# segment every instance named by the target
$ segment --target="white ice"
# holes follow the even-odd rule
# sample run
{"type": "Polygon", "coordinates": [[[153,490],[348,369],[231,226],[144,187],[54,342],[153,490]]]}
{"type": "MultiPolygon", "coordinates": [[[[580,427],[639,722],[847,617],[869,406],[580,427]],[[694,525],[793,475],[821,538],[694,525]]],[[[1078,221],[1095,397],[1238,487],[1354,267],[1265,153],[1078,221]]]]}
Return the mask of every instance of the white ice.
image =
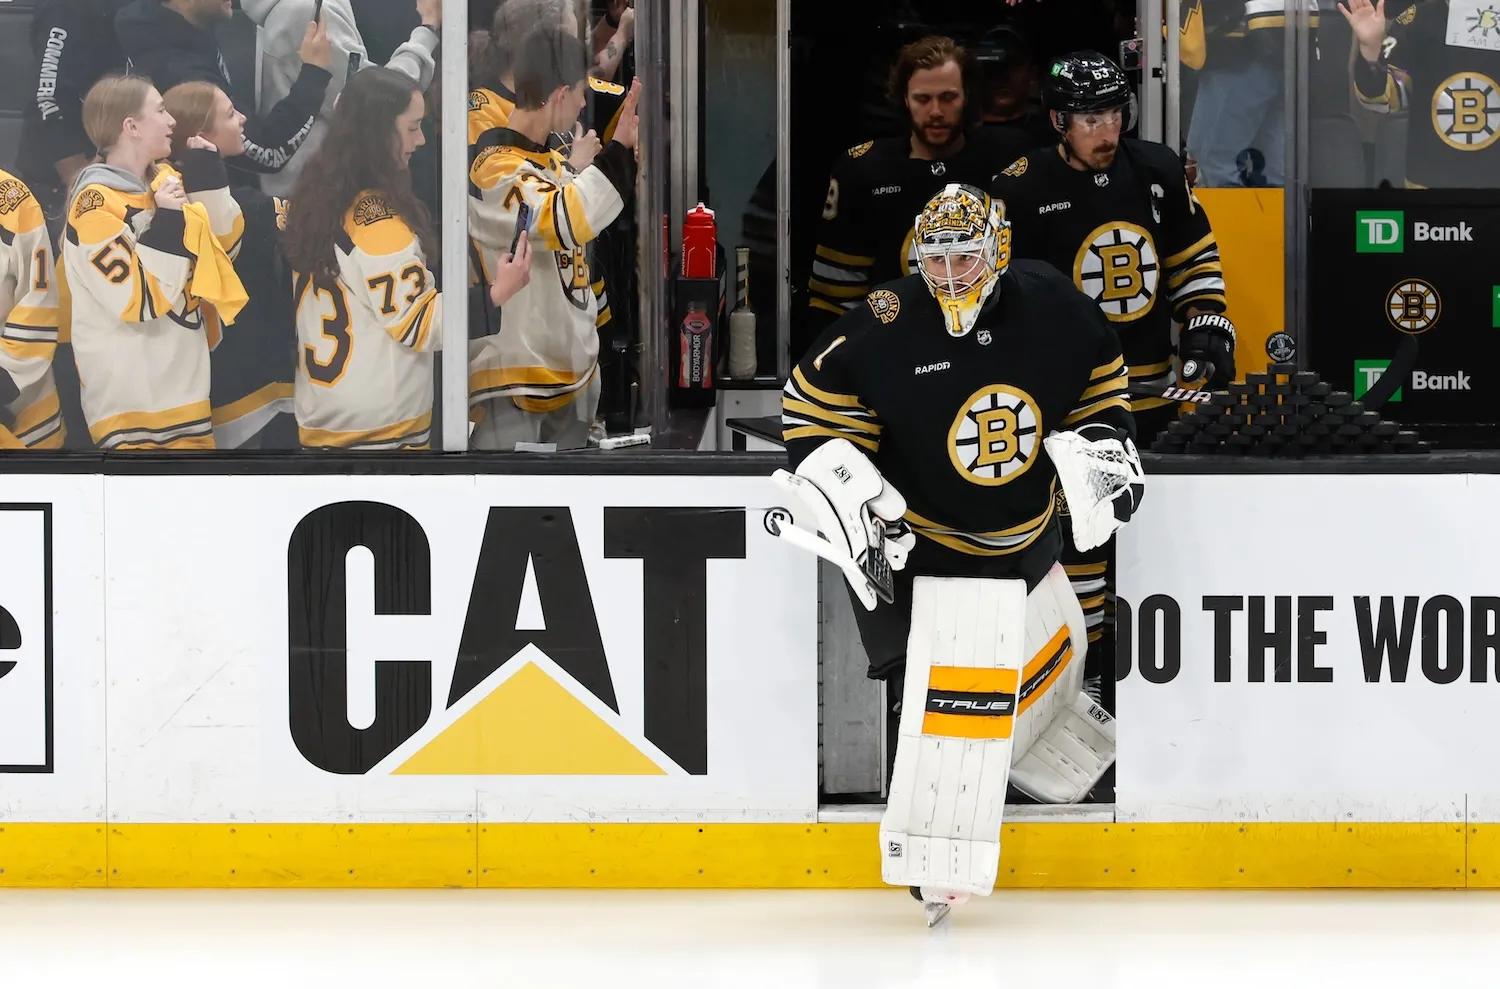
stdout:
{"type": "Polygon", "coordinates": [[[124,986],[283,989],[306,986],[325,989],[501,987],[617,989],[682,987],[978,989],[982,987],[1284,988],[1289,987],[1500,985],[1500,895],[1473,892],[1370,893],[1004,892],[968,903],[932,932],[924,927],[921,907],[902,890],[781,892],[485,891],[0,891],[0,987],[124,986]]]}

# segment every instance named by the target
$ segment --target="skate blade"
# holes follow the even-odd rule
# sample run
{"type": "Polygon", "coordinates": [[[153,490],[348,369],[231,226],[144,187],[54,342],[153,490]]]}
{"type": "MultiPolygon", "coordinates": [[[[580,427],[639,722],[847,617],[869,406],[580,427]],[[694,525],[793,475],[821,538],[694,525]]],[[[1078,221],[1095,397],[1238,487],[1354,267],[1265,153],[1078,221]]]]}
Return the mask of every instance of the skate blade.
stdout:
{"type": "Polygon", "coordinates": [[[947,903],[925,903],[924,908],[928,929],[933,928],[947,918],[951,911],[951,905],[947,903]]]}

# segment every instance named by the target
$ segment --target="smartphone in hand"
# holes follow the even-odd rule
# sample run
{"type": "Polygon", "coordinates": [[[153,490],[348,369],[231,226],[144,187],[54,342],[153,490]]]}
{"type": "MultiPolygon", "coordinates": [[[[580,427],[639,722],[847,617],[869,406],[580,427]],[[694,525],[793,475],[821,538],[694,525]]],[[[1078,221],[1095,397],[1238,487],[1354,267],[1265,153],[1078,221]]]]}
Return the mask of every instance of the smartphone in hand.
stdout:
{"type": "Polygon", "coordinates": [[[315,0],[315,5],[312,17],[312,21],[315,23],[320,20],[324,0],[315,0]]]}
{"type": "Polygon", "coordinates": [[[514,256],[522,239],[528,234],[532,219],[532,210],[528,203],[523,200],[519,206],[516,219],[516,230],[510,248],[510,255],[514,256]]]}

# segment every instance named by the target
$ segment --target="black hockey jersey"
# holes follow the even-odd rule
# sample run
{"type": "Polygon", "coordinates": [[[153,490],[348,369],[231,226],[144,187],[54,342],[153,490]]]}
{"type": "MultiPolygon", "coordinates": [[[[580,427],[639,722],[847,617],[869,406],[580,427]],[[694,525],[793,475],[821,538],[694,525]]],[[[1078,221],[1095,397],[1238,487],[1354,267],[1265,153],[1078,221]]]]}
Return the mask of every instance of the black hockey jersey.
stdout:
{"type": "Polygon", "coordinates": [[[1062,545],[1054,514],[1060,486],[1041,442],[1051,432],[1097,421],[1130,430],[1124,362],[1116,334],[1096,309],[1056,272],[1040,262],[1016,261],[1010,265],[970,334],[955,339],[945,329],[940,310],[920,275],[885,284],[824,332],[795,369],[783,392],[783,436],[793,467],[829,438],[844,437],[862,448],[908,503],[906,519],[920,537],[907,565],[916,575],[1024,578],[1032,585],[1057,561],[1062,545]]]}
{"type": "MultiPolygon", "coordinates": [[[[1500,185],[1500,83],[1500,51],[1476,49],[1448,43],[1448,3],[1417,3],[1393,15],[1388,27],[1389,62],[1372,65],[1359,56],[1354,59],[1354,84],[1359,101],[1374,112],[1411,111],[1406,157],[1406,185],[1416,188],[1492,188],[1500,185]]],[[[1484,11],[1458,29],[1459,40],[1479,39],[1500,31],[1500,21],[1491,10],[1488,24],[1484,11]]]]}
{"type": "Polygon", "coordinates": [[[987,188],[997,174],[1027,142],[1024,137],[987,129],[972,132],[961,151],[944,160],[913,159],[909,137],[881,139],[854,147],[837,160],[831,176],[809,286],[809,303],[815,325],[821,326],[859,305],[874,286],[915,272],[914,222],[929,200],[951,182],[987,188]]]}
{"type": "MultiPolygon", "coordinates": [[[[1126,138],[1109,171],[1098,173],[1071,168],[1055,147],[1018,160],[1003,171],[991,190],[1004,203],[1012,228],[1012,255],[1048,262],[1073,280],[1074,284],[1096,303],[1118,332],[1132,382],[1166,386],[1173,383],[1172,320],[1182,321],[1189,308],[1221,313],[1225,307],[1224,283],[1217,245],[1208,218],[1188,186],[1180,158],[1162,145],[1126,138]]],[[[1132,408],[1139,412],[1172,404],[1163,399],[1134,399],[1132,408]]]]}

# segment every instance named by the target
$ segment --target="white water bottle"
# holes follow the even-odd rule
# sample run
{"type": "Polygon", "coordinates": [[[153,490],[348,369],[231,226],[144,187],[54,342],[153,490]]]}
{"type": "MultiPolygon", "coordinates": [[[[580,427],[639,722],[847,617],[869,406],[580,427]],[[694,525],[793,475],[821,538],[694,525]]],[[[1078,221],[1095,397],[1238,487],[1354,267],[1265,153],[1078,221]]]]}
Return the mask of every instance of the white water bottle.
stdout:
{"type": "Polygon", "coordinates": [[[750,305],[748,286],[749,272],[749,248],[736,248],[737,304],[729,319],[728,376],[732,379],[749,379],[755,377],[757,370],[756,315],[750,305]]]}

